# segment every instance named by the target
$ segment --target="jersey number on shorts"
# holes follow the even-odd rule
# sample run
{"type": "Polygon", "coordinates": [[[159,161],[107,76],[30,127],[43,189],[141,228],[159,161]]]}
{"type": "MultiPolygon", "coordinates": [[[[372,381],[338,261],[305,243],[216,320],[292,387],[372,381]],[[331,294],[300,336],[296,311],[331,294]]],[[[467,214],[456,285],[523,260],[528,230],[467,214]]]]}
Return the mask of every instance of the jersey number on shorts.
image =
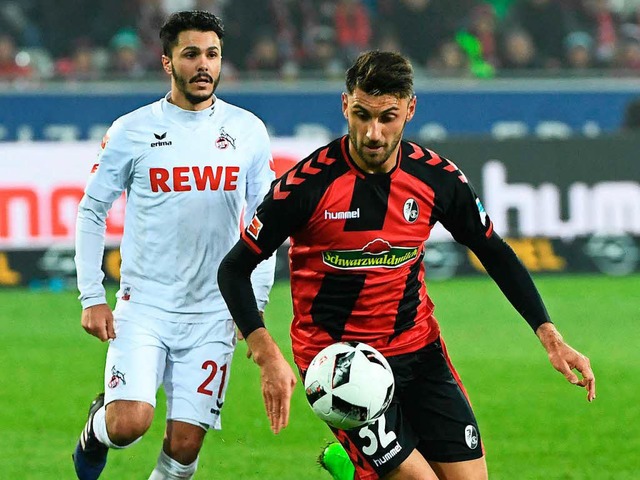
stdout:
{"type": "Polygon", "coordinates": [[[202,384],[198,387],[197,392],[203,394],[210,396],[213,396],[213,391],[208,388],[213,381],[215,377],[219,370],[222,376],[218,392],[218,399],[222,398],[223,390],[225,385],[227,370],[227,364],[223,364],[219,369],[215,361],[208,360],[203,363],[201,368],[204,370],[211,370],[208,376],[202,384]]]}
{"type": "Polygon", "coordinates": [[[383,450],[384,449],[397,438],[394,431],[386,432],[386,420],[384,414],[372,425],[368,425],[360,429],[359,436],[363,439],[368,439],[370,443],[361,449],[363,453],[369,456],[373,456],[380,446],[383,450]],[[375,427],[377,424],[377,437],[370,427],[375,427]]]}

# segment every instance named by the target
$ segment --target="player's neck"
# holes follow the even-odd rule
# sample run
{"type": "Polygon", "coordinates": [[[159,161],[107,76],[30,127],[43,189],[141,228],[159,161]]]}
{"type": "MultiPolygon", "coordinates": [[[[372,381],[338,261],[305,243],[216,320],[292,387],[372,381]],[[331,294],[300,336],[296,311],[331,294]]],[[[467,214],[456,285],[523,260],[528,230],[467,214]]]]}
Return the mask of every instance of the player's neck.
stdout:
{"type": "Polygon", "coordinates": [[[184,110],[191,111],[201,111],[211,107],[215,100],[215,95],[212,95],[209,99],[195,104],[189,101],[184,95],[179,92],[172,90],[167,100],[168,102],[173,104],[184,110]]]}

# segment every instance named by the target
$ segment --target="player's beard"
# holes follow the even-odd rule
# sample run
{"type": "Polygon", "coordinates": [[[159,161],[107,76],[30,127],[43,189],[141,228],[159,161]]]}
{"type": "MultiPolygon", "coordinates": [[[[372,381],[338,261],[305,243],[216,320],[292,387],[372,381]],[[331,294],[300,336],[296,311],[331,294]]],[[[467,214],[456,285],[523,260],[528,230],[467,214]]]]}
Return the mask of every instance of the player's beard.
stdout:
{"type": "Polygon", "coordinates": [[[188,87],[198,76],[202,76],[203,74],[199,74],[194,76],[187,80],[186,78],[178,74],[178,73],[174,67],[171,73],[177,88],[192,105],[196,105],[211,99],[220,81],[220,73],[215,79],[208,74],[204,74],[206,76],[210,78],[212,82],[212,89],[210,93],[204,93],[196,94],[189,91],[188,87]]]}
{"type": "Polygon", "coordinates": [[[350,142],[354,147],[359,159],[363,162],[367,169],[377,173],[380,171],[380,167],[386,163],[398,145],[402,138],[404,129],[404,124],[399,133],[386,144],[374,143],[370,142],[366,144],[364,140],[359,141],[355,131],[350,126],[348,131],[350,142]],[[364,150],[364,146],[373,147],[383,146],[381,151],[374,154],[368,153],[364,150]]]}

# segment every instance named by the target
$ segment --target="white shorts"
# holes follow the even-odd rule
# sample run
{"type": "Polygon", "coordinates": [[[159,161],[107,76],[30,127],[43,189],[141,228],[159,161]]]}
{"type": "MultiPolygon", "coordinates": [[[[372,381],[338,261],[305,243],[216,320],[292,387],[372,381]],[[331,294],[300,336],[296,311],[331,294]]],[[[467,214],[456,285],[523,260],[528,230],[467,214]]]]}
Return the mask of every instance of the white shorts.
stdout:
{"type": "MultiPolygon", "coordinates": [[[[153,307],[118,300],[114,314],[116,338],[110,342],[105,365],[105,404],[118,400],[144,401],[155,408],[157,390],[163,384],[167,399],[167,419],[181,421],[213,429],[221,429],[220,417],[229,378],[231,362],[236,340],[234,323],[231,319],[208,321],[206,314],[196,315],[201,323],[186,323],[185,315],[175,314],[176,321],[159,320],[155,315],[153,307]]],[[[189,322],[193,320],[194,315],[189,315],[189,322]]]]}

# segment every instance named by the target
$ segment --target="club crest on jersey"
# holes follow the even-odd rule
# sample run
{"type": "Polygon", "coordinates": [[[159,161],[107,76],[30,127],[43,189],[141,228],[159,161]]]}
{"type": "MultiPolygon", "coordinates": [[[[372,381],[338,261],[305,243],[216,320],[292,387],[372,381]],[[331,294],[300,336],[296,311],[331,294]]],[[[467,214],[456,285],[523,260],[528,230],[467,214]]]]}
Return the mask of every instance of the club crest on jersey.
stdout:
{"type": "Polygon", "coordinates": [[[224,128],[220,128],[220,133],[215,143],[216,147],[223,150],[231,146],[235,150],[235,139],[225,132],[224,128]]]}
{"type": "Polygon", "coordinates": [[[113,365],[111,371],[112,376],[108,384],[109,388],[113,389],[117,387],[121,384],[126,385],[125,374],[117,370],[115,365],[113,365]]]}
{"type": "Polygon", "coordinates": [[[128,286],[124,288],[122,293],[121,300],[125,301],[129,301],[130,299],[131,287],[128,286]]]}
{"type": "Polygon", "coordinates": [[[262,228],[263,228],[263,224],[262,223],[257,216],[254,216],[252,220],[250,225],[247,228],[247,232],[253,239],[258,240],[259,234],[262,228]]]}
{"type": "Polygon", "coordinates": [[[378,238],[365,245],[362,249],[348,250],[331,250],[322,252],[323,262],[331,267],[343,270],[370,268],[397,268],[410,262],[418,257],[419,247],[398,247],[391,245],[388,241],[378,238]]]}
{"type": "Polygon", "coordinates": [[[415,199],[409,198],[405,203],[403,209],[403,215],[406,221],[410,223],[414,223],[418,219],[419,211],[418,205],[415,199]]]}

